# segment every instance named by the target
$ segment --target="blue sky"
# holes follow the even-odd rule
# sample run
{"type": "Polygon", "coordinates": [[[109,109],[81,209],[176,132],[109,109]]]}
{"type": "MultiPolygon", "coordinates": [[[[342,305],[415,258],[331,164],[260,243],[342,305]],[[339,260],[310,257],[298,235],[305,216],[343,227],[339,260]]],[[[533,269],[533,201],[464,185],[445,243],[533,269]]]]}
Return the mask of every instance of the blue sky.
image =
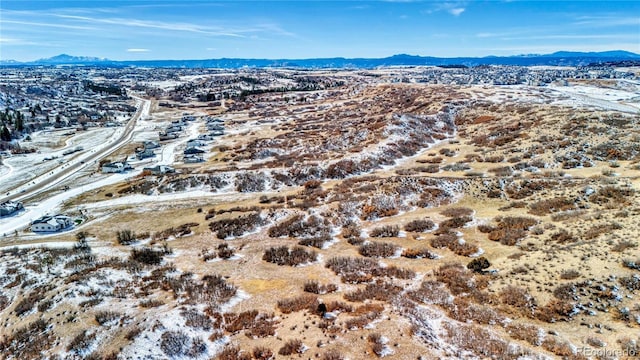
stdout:
{"type": "Polygon", "coordinates": [[[423,1],[399,0],[377,1],[259,1],[101,0],[70,1],[60,0],[1,0],[0,5],[0,59],[31,60],[63,54],[103,57],[116,60],[159,59],[197,59],[231,57],[256,58],[366,57],[382,57],[403,53],[415,55],[451,57],[548,53],[560,50],[581,51],[625,50],[640,53],[640,1],[525,1],[511,0],[423,1]]]}

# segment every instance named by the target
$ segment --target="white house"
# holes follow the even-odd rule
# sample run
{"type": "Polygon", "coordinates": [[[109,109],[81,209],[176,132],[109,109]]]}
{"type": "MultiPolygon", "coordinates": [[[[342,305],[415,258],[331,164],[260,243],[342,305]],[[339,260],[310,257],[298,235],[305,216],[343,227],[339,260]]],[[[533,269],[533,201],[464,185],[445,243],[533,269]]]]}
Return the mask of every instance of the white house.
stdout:
{"type": "Polygon", "coordinates": [[[159,140],[162,141],[166,140],[177,139],[179,134],[175,133],[159,132],[159,140]]]}
{"type": "Polygon", "coordinates": [[[160,144],[158,142],[154,141],[144,141],[144,148],[147,149],[152,149],[159,148],[160,146],[160,144]]]}
{"type": "Polygon", "coordinates": [[[190,163],[196,163],[203,162],[204,160],[202,156],[193,154],[191,155],[185,155],[183,159],[183,160],[185,164],[190,163]]]}
{"type": "Polygon", "coordinates": [[[121,173],[127,170],[131,169],[131,167],[125,162],[126,163],[120,162],[115,162],[111,163],[108,163],[103,165],[101,169],[102,173],[121,173]]]}
{"type": "Polygon", "coordinates": [[[72,220],[70,217],[62,215],[55,215],[53,216],[44,216],[32,222],[31,230],[34,232],[55,232],[71,227],[73,224],[72,220]]]}
{"type": "Polygon", "coordinates": [[[203,141],[198,139],[191,139],[186,143],[186,147],[188,148],[193,147],[205,146],[207,144],[203,141]]]}
{"type": "Polygon", "coordinates": [[[23,209],[23,204],[19,202],[7,201],[7,202],[0,204],[0,217],[10,215],[22,209],[23,209]]]}
{"type": "Polygon", "coordinates": [[[201,141],[210,141],[214,139],[214,137],[208,134],[200,134],[197,139],[201,141]]]}

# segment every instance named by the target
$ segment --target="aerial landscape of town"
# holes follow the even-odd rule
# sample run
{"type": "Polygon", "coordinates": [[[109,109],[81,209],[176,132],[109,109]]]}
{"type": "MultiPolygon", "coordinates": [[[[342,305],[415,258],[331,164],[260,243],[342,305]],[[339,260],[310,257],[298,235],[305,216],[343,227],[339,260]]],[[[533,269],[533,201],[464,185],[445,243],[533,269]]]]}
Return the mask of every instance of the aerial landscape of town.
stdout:
{"type": "MultiPolygon", "coordinates": [[[[379,359],[640,359],[640,54],[620,50],[596,52],[554,52],[547,55],[438,57],[399,55],[388,57],[280,57],[277,61],[248,56],[202,60],[120,60],[64,54],[33,61],[0,59],[0,359],[379,359]]],[[[134,26],[210,34],[214,30],[140,21],[134,26]]],[[[460,2],[440,8],[431,10],[458,19],[474,2],[460,2]]],[[[5,24],[19,24],[18,15],[42,15],[31,9],[8,10],[5,24]]],[[[75,22],[48,25],[77,31],[82,11],[63,13],[75,22]]],[[[0,44],[4,52],[12,45],[11,37],[0,44]]],[[[142,48],[128,53],[146,55],[142,48]]]]}

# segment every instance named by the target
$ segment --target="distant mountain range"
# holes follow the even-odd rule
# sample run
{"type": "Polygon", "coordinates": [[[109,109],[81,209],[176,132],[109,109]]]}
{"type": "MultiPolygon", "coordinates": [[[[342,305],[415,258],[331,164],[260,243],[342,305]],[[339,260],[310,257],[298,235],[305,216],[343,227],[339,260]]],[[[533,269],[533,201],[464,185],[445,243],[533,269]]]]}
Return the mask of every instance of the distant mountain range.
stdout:
{"type": "Polygon", "coordinates": [[[30,62],[19,62],[11,60],[0,60],[0,65],[9,66],[54,66],[59,65],[121,67],[129,66],[150,67],[203,68],[277,67],[318,68],[372,68],[386,66],[452,66],[507,65],[528,66],[541,65],[564,66],[582,66],[598,63],[628,61],[640,62],[640,55],[631,52],[618,50],[602,52],[572,52],[562,51],[549,54],[532,54],[512,56],[464,57],[446,58],[401,54],[383,58],[344,58],[286,59],[253,59],[229,58],[194,60],[146,60],[118,61],[94,57],[74,56],[63,54],[30,62]]]}

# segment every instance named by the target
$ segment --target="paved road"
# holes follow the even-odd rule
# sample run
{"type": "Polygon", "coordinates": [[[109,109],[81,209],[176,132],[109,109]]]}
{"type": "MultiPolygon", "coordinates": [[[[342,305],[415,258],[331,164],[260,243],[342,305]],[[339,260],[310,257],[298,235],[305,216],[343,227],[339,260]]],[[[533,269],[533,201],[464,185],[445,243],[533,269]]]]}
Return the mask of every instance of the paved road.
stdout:
{"type": "MultiPolygon", "coordinates": [[[[96,165],[93,163],[109,155],[131,140],[133,130],[135,129],[136,121],[142,116],[148,115],[150,108],[150,100],[134,97],[138,102],[139,106],[134,114],[126,125],[123,132],[120,137],[110,144],[99,150],[83,158],[75,160],[75,163],[67,163],[53,170],[52,174],[29,186],[25,188],[23,184],[11,190],[9,195],[0,199],[0,203],[11,200],[24,202],[30,199],[44,191],[49,189],[82,170],[96,165]]],[[[30,179],[26,184],[33,182],[30,179]]]]}

